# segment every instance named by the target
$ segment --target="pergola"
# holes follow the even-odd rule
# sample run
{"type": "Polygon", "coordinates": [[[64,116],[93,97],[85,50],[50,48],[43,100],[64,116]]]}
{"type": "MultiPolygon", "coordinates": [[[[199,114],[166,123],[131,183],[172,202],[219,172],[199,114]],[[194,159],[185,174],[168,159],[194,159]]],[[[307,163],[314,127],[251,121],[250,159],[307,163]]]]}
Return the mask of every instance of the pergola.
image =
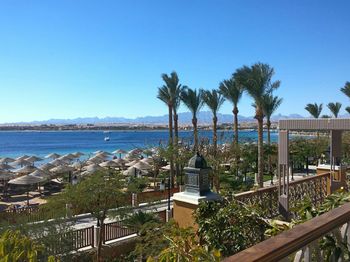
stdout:
{"type": "MultiPolygon", "coordinates": [[[[331,175],[335,168],[333,167],[341,165],[341,157],[342,131],[350,131],[350,119],[334,119],[328,118],[326,119],[300,119],[280,120],[278,127],[279,131],[278,146],[278,177],[279,181],[278,185],[279,207],[281,214],[288,216],[289,206],[289,149],[289,131],[330,131],[330,169],[331,175]]],[[[333,176],[331,176],[330,183],[331,187],[340,182],[335,181],[333,176]]]]}

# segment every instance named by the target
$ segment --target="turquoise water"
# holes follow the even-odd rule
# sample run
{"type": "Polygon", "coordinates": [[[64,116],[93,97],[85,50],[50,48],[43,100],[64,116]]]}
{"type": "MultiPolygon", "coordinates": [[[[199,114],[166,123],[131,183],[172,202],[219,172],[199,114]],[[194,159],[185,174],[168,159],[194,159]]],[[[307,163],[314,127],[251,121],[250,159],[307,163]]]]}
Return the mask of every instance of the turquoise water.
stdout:
{"type": "MultiPolygon", "coordinates": [[[[169,134],[166,130],[158,131],[131,131],[113,131],[108,134],[110,138],[109,142],[104,141],[105,134],[101,131],[52,131],[48,132],[26,131],[12,131],[0,132],[0,157],[6,156],[11,157],[16,157],[24,154],[41,156],[41,157],[53,152],[60,154],[71,153],[78,151],[86,153],[91,153],[98,150],[113,151],[117,149],[129,150],[138,147],[147,147],[159,145],[159,143],[166,143],[169,134]]],[[[240,142],[253,141],[257,140],[257,131],[239,131],[239,138],[240,142]]],[[[232,141],[232,131],[218,131],[219,142],[228,142],[232,141]]],[[[178,133],[185,144],[192,140],[192,131],[182,131],[178,133]]],[[[200,131],[200,139],[212,139],[212,131],[200,131]]],[[[278,134],[273,132],[271,136],[271,141],[277,141],[278,134]]]]}

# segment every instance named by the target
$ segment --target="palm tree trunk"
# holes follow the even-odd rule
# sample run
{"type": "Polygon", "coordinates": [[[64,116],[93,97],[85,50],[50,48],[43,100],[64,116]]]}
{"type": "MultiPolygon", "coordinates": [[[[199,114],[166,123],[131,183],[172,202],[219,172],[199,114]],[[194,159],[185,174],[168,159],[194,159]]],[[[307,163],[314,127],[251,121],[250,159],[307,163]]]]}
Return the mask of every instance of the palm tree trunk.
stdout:
{"type": "Polygon", "coordinates": [[[193,116],[192,122],[193,126],[194,142],[194,151],[196,152],[198,149],[198,135],[197,124],[197,120],[196,116],[193,116]]]}
{"type": "Polygon", "coordinates": [[[238,176],[238,165],[240,157],[238,153],[238,115],[239,111],[237,105],[235,104],[232,113],[233,111],[234,117],[234,144],[236,149],[235,152],[236,152],[235,163],[236,176],[238,176]]]}
{"type": "Polygon", "coordinates": [[[179,140],[178,131],[178,116],[176,111],[174,111],[174,136],[175,134],[174,140],[175,148],[174,146],[175,152],[175,173],[176,179],[178,179],[180,175],[180,169],[178,161],[179,154],[178,151],[178,144],[179,140]]]}
{"type": "Polygon", "coordinates": [[[238,111],[239,113],[237,106],[235,105],[233,110],[234,118],[234,141],[237,146],[238,143],[238,111]]]}
{"type": "MultiPolygon", "coordinates": [[[[172,151],[173,149],[173,127],[172,106],[170,105],[168,106],[169,114],[169,145],[171,149],[172,151]]],[[[172,187],[174,187],[174,160],[172,155],[170,158],[170,175],[172,187]]]]}
{"type": "MultiPolygon", "coordinates": [[[[271,138],[270,136],[271,122],[269,118],[267,120],[267,143],[270,148],[271,145],[271,138]]],[[[271,169],[271,156],[269,153],[268,158],[268,172],[270,175],[271,169]]],[[[271,154],[271,149],[270,152],[271,154]]]]}
{"type": "Polygon", "coordinates": [[[263,149],[263,115],[262,110],[258,107],[257,106],[256,113],[256,118],[258,122],[258,181],[258,185],[261,189],[263,186],[263,180],[264,168],[263,149]]]}
{"type": "Polygon", "coordinates": [[[213,141],[214,155],[216,155],[217,151],[217,118],[214,114],[213,121],[213,141]]]}

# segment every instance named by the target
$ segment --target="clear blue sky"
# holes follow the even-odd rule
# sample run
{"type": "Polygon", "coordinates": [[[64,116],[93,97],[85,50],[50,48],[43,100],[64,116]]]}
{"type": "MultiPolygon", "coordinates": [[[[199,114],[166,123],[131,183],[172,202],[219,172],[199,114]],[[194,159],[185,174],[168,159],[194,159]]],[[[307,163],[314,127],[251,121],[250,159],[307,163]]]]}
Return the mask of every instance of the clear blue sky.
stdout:
{"type": "MultiPolygon", "coordinates": [[[[311,0],[288,1],[284,0],[267,1],[257,0],[178,0],[174,1],[160,0],[89,1],[85,0],[34,1],[28,0],[2,0],[0,6],[0,122],[7,122],[98,116],[119,116],[130,117],[167,114],[167,109],[156,99],[157,87],[162,85],[160,75],[176,69],[182,83],[194,88],[216,89],[220,81],[230,76],[238,67],[259,61],[268,63],[276,69],[275,79],[282,80],[282,85],[277,94],[285,99],[278,112],[284,114],[296,113],[307,115],[304,109],[307,102],[342,102],[344,107],[350,105],[350,101],[338,91],[350,77],[350,0],[329,1],[311,0]]],[[[251,100],[245,96],[240,104],[240,115],[252,115],[251,100]]],[[[231,113],[231,104],[225,103],[221,113],[231,113]]]]}

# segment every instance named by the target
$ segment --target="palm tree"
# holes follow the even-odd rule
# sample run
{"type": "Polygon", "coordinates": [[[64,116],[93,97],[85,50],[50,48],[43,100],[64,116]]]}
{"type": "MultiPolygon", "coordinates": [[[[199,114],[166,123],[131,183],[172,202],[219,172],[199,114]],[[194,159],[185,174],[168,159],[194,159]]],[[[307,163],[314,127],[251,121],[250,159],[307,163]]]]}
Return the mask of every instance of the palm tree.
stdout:
{"type": "Polygon", "coordinates": [[[202,98],[204,102],[209,108],[212,111],[213,115],[213,138],[214,154],[216,154],[217,148],[217,113],[222,105],[224,101],[224,97],[222,95],[218,90],[214,90],[210,91],[206,90],[207,91],[201,91],[202,93],[202,98]]]}
{"type": "Polygon", "coordinates": [[[271,93],[280,86],[280,81],[271,81],[274,74],[274,69],[267,64],[260,63],[256,63],[250,67],[244,66],[236,71],[233,76],[238,82],[247,92],[254,100],[255,108],[255,117],[258,123],[258,186],[263,188],[264,161],[263,163],[263,120],[264,116],[263,107],[264,96],[271,93]]]}
{"type": "MultiPolygon", "coordinates": [[[[312,104],[311,103],[307,104],[305,108],[310,114],[312,116],[317,119],[318,118],[320,117],[323,107],[323,106],[322,102],[319,106],[317,103],[312,104]]],[[[319,137],[319,133],[317,130],[317,140],[319,137]]]]}
{"type": "MultiPolygon", "coordinates": [[[[278,97],[279,96],[275,96],[268,94],[264,96],[263,105],[263,109],[265,117],[266,115],[267,139],[267,143],[270,150],[271,142],[270,132],[271,126],[271,117],[272,115],[282,103],[283,99],[278,97]]],[[[268,171],[270,174],[271,170],[271,158],[269,154],[268,156],[268,171]]]]}
{"type": "Polygon", "coordinates": [[[271,117],[272,115],[282,103],[283,99],[278,97],[279,96],[273,96],[272,94],[268,94],[264,96],[263,103],[263,110],[264,114],[266,117],[267,137],[267,142],[269,146],[271,143],[270,133],[271,125],[271,117]]]}
{"type": "Polygon", "coordinates": [[[337,118],[342,105],[341,103],[337,102],[335,103],[329,103],[327,106],[331,112],[334,116],[336,118],[337,118]]]}
{"type": "Polygon", "coordinates": [[[237,146],[238,142],[238,114],[239,112],[238,107],[238,103],[242,95],[243,91],[241,87],[238,83],[234,78],[230,78],[232,79],[222,81],[219,87],[220,91],[225,98],[233,104],[233,111],[232,111],[234,115],[234,140],[237,146]]]}
{"type": "MultiPolygon", "coordinates": [[[[343,88],[340,89],[346,96],[350,98],[350,82],[346,82],[343,88]]],[[[345,109],[350,115],[350,107],[346,107],[345,109]]]]}
{"type": "Polygon", "coordinates": [[[320,117],[323,107],[323,106],[322,102],[319,106],[317,103],[312,104],[310,103],[306,105],[305,110],[307,110],[310,114],[312,117],[316,118],[316,119],[320,117]]]}
{"type": "Polygon", "coordinates": [[[193,129],[194,137],[194,151],[198,151],[198,140],[197,119],[197,114],[203,105],[202,94],[201,96],[201,91],[197,92],[197,90],[194,90],[187,87],[184,87],[184,89],[181,93],[181,99],[188,109],[191,111],[192,115],[192,122],[194,130],[193,129]]]}
{"type": "Polygon", "coordinates": [[[346,82],[344,86],[345,87],[343,87],[340,89],[341,91],[342,92],[348,97],[350,98],[350,82],[346,82]]]}
{"type": "MultiPolygon", "coordinates": [[[[179,83],[179,79],[177,74],[174,70],[169,76],[166,74],[162,74],[162,77],[169,91],[171,100],[172,100],[173,119],[174,123],[174,147],[176,158],[177,160],[178,156],[178,143],[179,139],[178,132],[178,116],[177,112],[181,102],[180,95],[183,89],[182,85],[179,83]]],[[[175,174],[177,178],[180,174],[180,171],[179,166],[176,162],[175,167],[176,165],[176,170],[175,174]]]]}
{"type": "MultiPolygon", "coordinates": [[[[173,148],[173,115],[172,117],[173,109],[173,105],[172,92],[168,85],[163,85],[162,87],[158,88],[158,93],[157,98],[164,102],[168,107],[168,117],[169,139],[169,143],[168,143],[170,148],[173,148]]],[[[170,175],[172,183],[172,188],[174,185],[174,168],[173,157],[170,157],[170,175]]],[[[167,77],[165,73],[162,76],[163,80],[167,83],[165,79],[167,77]]]]}

